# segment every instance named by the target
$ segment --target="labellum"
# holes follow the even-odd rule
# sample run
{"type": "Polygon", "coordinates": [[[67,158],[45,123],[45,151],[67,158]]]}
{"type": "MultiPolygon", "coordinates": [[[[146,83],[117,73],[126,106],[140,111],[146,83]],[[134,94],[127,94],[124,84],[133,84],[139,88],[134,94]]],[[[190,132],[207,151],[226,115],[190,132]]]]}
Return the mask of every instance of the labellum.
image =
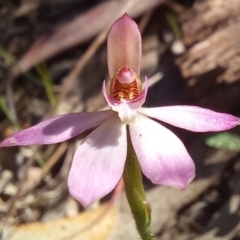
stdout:
{"type": "Polygon", "coordinates": [[[141,81],[137,75],[134,71],[134,70],[129,67],[125,66],[123,66],[116,72],[111,81],[110,88],[110,97],[116,101],[123,102],[127,102],[132,101],[138,98],[142,91],[142,85],[141,81]]]}

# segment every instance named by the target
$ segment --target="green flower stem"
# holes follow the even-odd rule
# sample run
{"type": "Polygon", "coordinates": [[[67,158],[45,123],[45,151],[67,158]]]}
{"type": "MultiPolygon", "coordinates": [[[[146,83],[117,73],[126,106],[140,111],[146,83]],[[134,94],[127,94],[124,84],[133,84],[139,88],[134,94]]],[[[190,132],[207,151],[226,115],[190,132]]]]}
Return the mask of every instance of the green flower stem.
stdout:
{"type": "Polygon", "coordinates": [[[126,196],[132,212],[133,216],[135,220],[137,229],[140,235],[143,240],[153,240],[154,238],[152,233],[150,229],[151,217],[151,208],[146,199],[145,193],[142,181],[142,177],[141,170],[139,163],[132,145],[131,141],[128,130],[128,146],[127,157],[124,170],[123,177],[125,188],[126,196]]]}

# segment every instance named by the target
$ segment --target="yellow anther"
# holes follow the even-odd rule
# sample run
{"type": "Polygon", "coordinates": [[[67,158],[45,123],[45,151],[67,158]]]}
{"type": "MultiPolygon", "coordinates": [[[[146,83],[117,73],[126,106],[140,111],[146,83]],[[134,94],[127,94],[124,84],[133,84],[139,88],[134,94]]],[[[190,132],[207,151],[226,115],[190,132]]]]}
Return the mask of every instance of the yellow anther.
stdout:
{"type": "Polygon", "coordinates": [[[123,92],[119,92],[118,95],[119,99],[122,100],[124,99],[124,93],[123,92]]]}
{"type": "Polygon", "coordinates": [[[133,92],[129,92],[128,97],[128,99],[132,100],[134,97],[134,93],[133,92]]]}

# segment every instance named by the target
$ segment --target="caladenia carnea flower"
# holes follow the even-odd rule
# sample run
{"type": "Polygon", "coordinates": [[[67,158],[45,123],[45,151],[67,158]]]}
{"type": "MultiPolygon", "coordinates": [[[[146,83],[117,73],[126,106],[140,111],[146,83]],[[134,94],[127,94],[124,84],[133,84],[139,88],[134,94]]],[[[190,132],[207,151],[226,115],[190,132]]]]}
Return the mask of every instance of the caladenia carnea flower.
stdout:
{"type": "Polygon", "coordinates": [[[110,109],[97,112],[73,113],[58,116],[42,122],[34,126],[16,133],[4,140],[0,145],[2,147],[42,144],[53,144],[68,140],[89,129],[95,128],[79,146],[74,155],[73,161],[68,180],[70,194],[86,207],[107,194],[116,186],[123,174],[127,153],[128,144],[127,139],[131,139],[131,143],[135,152],[143,174],[155,184],[172,186],[183,189],[191,182],[195,175],[195,167],[192,159],[180,139],[168,129],[161,125],[158,121],[162,121],[187,130],[198,132],[221,131],[231,129],[240,123],[239,118],[223,113],[219,113],[203,108],[191,106],[176,106],[147,108],[141,107],[145,101],[148,88],[147,84],[148,80],[145,77],[145,89],[139,77],[142,51],[141,36],[137,25],[126,13],[112,25],[107,41],[108,61],[109,74],[111,79],[110,88],[106,88],[105,81],[103,85],[103,93],[110,109]]]}

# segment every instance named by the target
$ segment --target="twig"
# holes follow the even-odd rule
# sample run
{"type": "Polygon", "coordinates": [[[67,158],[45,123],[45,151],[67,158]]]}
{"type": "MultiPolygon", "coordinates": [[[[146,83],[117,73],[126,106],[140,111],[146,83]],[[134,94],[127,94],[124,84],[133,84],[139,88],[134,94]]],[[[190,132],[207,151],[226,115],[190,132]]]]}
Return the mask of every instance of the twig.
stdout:
{"type": "Polygon", "coordinates": [[[64,142],[59,145],[54,153],[44,166],[43,165],[42,172],[41,176],[43,176],[51,170],[51,169],[56,163],[65,152],[67,149],[69,144],[68,142],[64,142]]]}

